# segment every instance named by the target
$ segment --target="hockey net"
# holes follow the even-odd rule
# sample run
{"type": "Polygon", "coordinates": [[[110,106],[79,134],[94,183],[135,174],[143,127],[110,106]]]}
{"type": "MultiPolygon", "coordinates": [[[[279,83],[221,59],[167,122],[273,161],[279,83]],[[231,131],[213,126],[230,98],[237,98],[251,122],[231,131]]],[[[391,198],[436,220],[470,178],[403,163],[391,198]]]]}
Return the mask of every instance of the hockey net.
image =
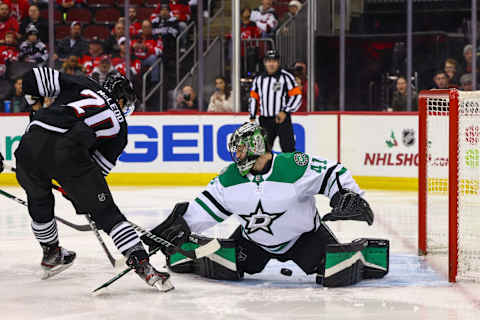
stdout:
{"type": "Polygon", "coordinates": [[[480,281],[480,120],[480,91],[466,92],[452,90],[438,90],[422,91],[419,97],[419,242],[419,254],[448,254],[449,281],[466,280],[480,281]]]}

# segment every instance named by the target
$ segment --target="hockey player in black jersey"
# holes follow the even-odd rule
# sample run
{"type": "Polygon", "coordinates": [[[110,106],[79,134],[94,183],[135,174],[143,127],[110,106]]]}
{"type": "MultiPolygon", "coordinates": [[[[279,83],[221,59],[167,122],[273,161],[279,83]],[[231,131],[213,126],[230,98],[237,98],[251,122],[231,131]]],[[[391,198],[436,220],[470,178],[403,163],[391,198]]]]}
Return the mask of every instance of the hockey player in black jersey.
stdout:
{"type": "Polygon", "coordinates": [[[136,98],[133,87],[129,80],[118,74],[106,80],[103,87],[90,78],[68,75],[49,68],[34,68],[23,77],[23,93],[37,97],[53,97],[53,102],[47,109],[41,109],[35,113],[15,153],[17,170],[16,175],[20,184],[27,193],[29,213],[32,219],[32,229],[43,250],[43,258],[41,264],[47,278],[64,270],[73,264],[76,254],[60,247],[54,213],[54,198],[51,188],[51,180],[54,179],[60,183],[79,212],[89,213],[98,227],[108,233],[118,249],[127,259],[127,264],[134,267],[136,273],[150,285],[165,291],[173,288],[168,279],[170,274],[158,271],[149,264],[148,256],[138,236],[114,202],[105,178],[115,165],[117,159],[127,144],[127,124],[125,116],[133,111],[136,98]]]}

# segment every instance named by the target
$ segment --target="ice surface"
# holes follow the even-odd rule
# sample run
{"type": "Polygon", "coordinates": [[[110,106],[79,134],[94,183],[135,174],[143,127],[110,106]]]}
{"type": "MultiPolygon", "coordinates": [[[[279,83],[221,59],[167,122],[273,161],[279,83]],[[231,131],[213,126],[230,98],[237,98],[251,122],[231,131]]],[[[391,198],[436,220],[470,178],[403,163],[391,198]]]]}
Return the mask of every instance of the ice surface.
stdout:
{"type": "MultiPolygon", "coordinates": [[[[471,283],[449,284],[446,280],[446,262],[443,258],[427,259],[416,257],[416,193],[370,192],[366,194],[376,214],[376,223],[371,227],[359,222],[335,222],[329,224],[343,242],[360,237],[384,237],[391,240],[390,272],[385,279],[365,281],[351,288],[326,289],[316,285],[313,276],[308,276],[292,263],[270,262],[263,273],[248,277],[242,282],[231,282],[207,280],[193,275],[172,274],[175,290],[165,294],[159,293],[148,287],[132,273],[119,280],[100,295],[94,296],[89,292],[118,273],[109,264],[93,233],[76,231],[59,224],[59,232],[62,245],[77,252],[78,257],[75,265],[60,275],[45,281],[40,280],[41,271],[39,266],[41,251],[30,230],[30,219],[25,208],[9,199],[0,198],[0,319],[146,319],[196,319],[255,319],[400,319],[405,320],[480,319],[480,285],[471,283]],[[294,270],[290,278],[280,274],[282,266],[294,270]]],[[[192,199],[202,188],[114,188],[113,193],[120,208],[132,221],[145,226],[156,225],[176,202],[192,199]]],[[[69,203],[57,196],[56,214],[77,223],[87,223],[82,216],[75,216],[69,203]]],[[[209,231],[213,235],[227,235],[235,228],[236,220],[232,219],[223,226],[209,231]]],[[[163,255],[159,254],[152,259],[152,263],[160,268],[164,265],[163,255]]],[[[24,198],[23,190],[17,188],[2,188],[24,198]]],[[[318,205],[320,212],[327,209],[327,201],[319,198],[318,205]]],[[[113,250],[113,244],[104,236],[108,246],[113,250]]]]}

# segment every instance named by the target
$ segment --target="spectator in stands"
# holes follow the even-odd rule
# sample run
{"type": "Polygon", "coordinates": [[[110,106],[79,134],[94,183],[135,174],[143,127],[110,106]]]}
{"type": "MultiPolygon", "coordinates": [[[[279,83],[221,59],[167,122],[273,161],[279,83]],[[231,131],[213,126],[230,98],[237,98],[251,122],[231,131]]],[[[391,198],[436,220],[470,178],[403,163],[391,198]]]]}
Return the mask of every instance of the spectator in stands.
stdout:
{"type": "Polygon", "coordinates": [[[187,0],[171,0],[169,3],[170,8],[171,12],[171,15],[176,17],[179,22],[180,29],[182,32],[186,28],[188,23],[191,19],[191,9],[189,5],[187,0]]]}
{"type": "MultiPolygon", "coordinates": [[[[260,54],[259,50],[258,43],[253,41],[241,41],[241,50],[242,60],[241,58],[242,66],[242,75],[246,76],[252,75],[257,71],[257,67],[259,63],[263,58],[260,54]]],[[[242,9],[241,16],[241,28],[240,26],[241,38],[243,40],[261,38],[262,32],[253,21],[250,20],[251,14],[251,9],[247,7],[242,9]]]]}
{"type": "Polygon", "coordinates": [[[177,108],[183,109],[187,109],[198,110],[198,102],[196,94],[192,86],[186,86],[182,88],[182,92],[177,96],[177,108]]]}
{"type": "MultiPolygon", "coordinates": [[[[463,72],[466,73],[471,73],[472,71],[472,63],[474,54],[473,53],[473,49],[471,44],[469,44],[465,46],[463,50],[464,61],[463,66],[463,72]]],[[[477,64],[477,73],[479,73],[480,67],[478,63],[477,64]]],[[[476,57],[476,52],[475,55],[476,57]]]]}
{"type": "Polygon", "coordinates": [[[459,84],[459,82],[457,70],[457,61],[453,59],[450,58],[445,61],[444,68],[444,70],[448,78],[450,87],[457,87],[459,84]]]}
{"type": "Polygon", "coordinates": [[[462,75],[460,78],[460,90],[467,91],[472,91],[473,89],[473,77],[471,73],[469,73],[462,75]]]}
{"type": "Polygon", "coordinates": [[[210,102],[208,108],[208,112],[233,112],[233,105],[231,93],[231,89],[228,84],[225,78],[221,76],[218,76],[215,81],[216,81],[216,89],[210,98],[210,102]]]}
{"type": "Polygon", "coordinates": [[[58,58],[62,63],[68,56],[74,55],[80,57],[87,53],[88,49],[88,42],[81,37],[82,27],[80,23],[75,21],[70,24],[70,36],[64,39],[59,41],[56,48],[56,54],[59,56],[55,56],[54,59],[58,58]]]}
{"type": "Polygon", "coordinates": [[[81,65],[78,57],[72,55],[66,59],[62,66],[61,72],[63,72],[70,75],[85,75],[84,71],[83,70],[83,66],[81,65]]]}
{"type": "Polygon", "coordinates": [[[20,45],[19,52],[19,60],[31,63],[37,66],[42,66],[47,62],[48,58],[48,51],[46,46],[39,38],[39,32],[35,25],[31,24],[26,30],[26,40],[20,45]]]}
{"type": "Polygon", "coordinates": [[[6,33],[5,39],[2,45],[0,45],[0,77],[4,76],[6,72],[8,63],[14,62],[18,60],[19,53],[18,48],[16,37],[16,33],[14,31],[10,31],[6,33]]]}
{"type": "Polygon", "coordinates": [[[105,52],[108,54],[114,55],[118,55],[120,50],[118,44],[118,40],[123,37],[124,37],[125,31],[125,27],[123,23],[119,22],[117,22],[114,27],[110,36],[105,42],[105,52]]]}
{"type": "Polygon", "coordinates": [[[449,84],[448,79],[448,77],[445,72],[446,71],[440,70],[434,74],[433,80],[435,85],[434,86],[432,89],[448,89],[449,84]]]}
{"type": "Polygon", "coordinates": [[[129,27],[131,37],[137,36],[141,32],[142,26],[142,22],[138,19],[137,14],[136,8],[134,7],[130,7],[129,9],[130,29],[129,27]]]}
{"type": "Polygon", "coordinates": [[[168,2],[159,4],[159,9],[158,13],[153,13],[150,19],[151,19],[153,31],[152,32],[154,36],[161,37],[164,45],[164,56],[167,60],[171,61],[175,61],[176,51],[176,40],[179,33],[179,26],[178,21],[176,17],[170,14],[170,8],[168,2]]]}
{"type": "Polygon", "coordinates": [[[102,56],[99,63],[94,69],[91,75],[91,77],[101,84],[102,85],[108,76],[112,74],[118,73],[118,71],[113,67],[109,56],[107,55],[102,55],[102,56]]]}
{"type": "MultiPolygon", "coordinates": [[[[392,99],[391,105],[388,111],[407,111],[407,86],[408,86],[406,78],[402,76],[399,76],[396,82],[396,89],[393,94],[392,99]]],[[[412,89],[412,110],[417,110],[417,94],[412,89]]]]}
{"type": "Polygon", "coordinates": [[[15,79],[13,87],[9,94],[4,100],[9,100],[11,103],[11,112],[17,113],[19,112],[23,112],[27,111],[28,105],[24,97],[23,91],[22,88],[22,78],[18,78],[16,79],[15,79]]]}
{"type": "Polygon", "coordinates": [[[103,42],[97,37],[93,37],[91,41],[89,42],[88,47],[88,53],[83,56],[80,61],[83,67],[84,71],[87,75],[91,75],[95,67],[97,67],[104,52],[103,42]]]}
{"type": "Polygon", "coordinates": [[[13,17],[18,21],[19,21],[25,18],[29,9],[30,4],[28,0],[3,0],[2,2],[7,4],[9,6],[10,14],[13,17]]]}
{"type": "Polygon", "coordinates": [[[14,31],[18,39],[19,35],[19,26],[18,22],[15,17],[10,16],[10,11],[8,5],[5,3],[1,3],[0,6],[0,42],[3,42],[5,40],[5,36],[8,31],[14,31]]]}
{"type": "Polygon", "coordinates": [[[20,25],[20,34],[25,35],[27,27],[32,24],[38,29],[39,33],[39,37],[42,42],[48,43],[48,23],[46,19],[40,17],[40,11],[38,5],[31,5],[28,10],[28,16],[23,19],[20,25]]]}
{"type": "MultiPolygon", "coordinates": [[[[126,39],[127,38],[123,37],[118,40],[119,52],[119,54],[113,57],[111,61],[114,68],[123,75],[125,76],[126,74],[126,39]]],[[[131,74],[135,76],[140,73],[141,69],[141,61],[132,57],[130,61],[131,69],[131,74]]]]}
{"type": "Polygon", "coordinates": [[[275,30],[278,25],[278,18],[276,14],[275,10],[272,6],[273,0],[262,0],[262,5],[260,5],[258,9],[252,11],[250,19],[255,22],[257,26],[262,32],[264,37],[272,37],[275,30]]]}
{"type": "MultiPolygon", "coordinates": [[[[301,61],[297,61],[294,66],[293,74],[299,77],[301,81],[298,84],[302,92],[302,103],[297,112],[307,112],[308,92],[307,66],[305,62],[301,61]]],[[[315,98],[314,105],[316,105],[319,98],[319,87],[316,81],[314,85],[315,94],[315,98]]]]}
{"type": "MultiPolygon", "coordinates": [[[[142,24],[142,29],[141,33],[137,38],[133,40],[131,45],[133,50],[134,55],[137,59],[141,60],[144,67],[149,67],[153,65],[162,55],[163,51],[163,43],[161,38],[157,38],[153,36],[152,29],[152,23],[148,20],[144,20],[142,24]]],[[[151,81],[155,82],[159,82],[159,75],[160,69],[157,63],[151,75],[151,81]]]]}
{"type": "Polygon", "coordinates": [[[288,6],[288,10],[285,14],[282,20],[282,23],[292,17],[295,17],[298,13],[302,7],[302,3],[301,2],[296,0],[293,0],[289,2],[288,6]]]}

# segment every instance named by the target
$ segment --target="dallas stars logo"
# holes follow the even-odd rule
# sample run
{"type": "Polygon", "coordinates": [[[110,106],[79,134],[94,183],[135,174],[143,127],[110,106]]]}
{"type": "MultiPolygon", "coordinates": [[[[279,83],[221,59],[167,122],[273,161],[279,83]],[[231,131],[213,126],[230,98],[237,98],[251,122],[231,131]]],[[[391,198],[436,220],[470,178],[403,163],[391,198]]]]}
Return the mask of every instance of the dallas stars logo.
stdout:
{"type": "Polygon", "coordinates": [[[248,223],[245,227],[245,231],[249,234],[255,233],[257,231],[262,230],[272,235],[273,235],[271,228],[272,223],[286,212],[286,211],[279,213],[269,213],[264,211],[262,205],[260,200],[254,212],[250,213],[250,215],[246,216],[240,215],[241,218],[245,220],[248,223]]]}

